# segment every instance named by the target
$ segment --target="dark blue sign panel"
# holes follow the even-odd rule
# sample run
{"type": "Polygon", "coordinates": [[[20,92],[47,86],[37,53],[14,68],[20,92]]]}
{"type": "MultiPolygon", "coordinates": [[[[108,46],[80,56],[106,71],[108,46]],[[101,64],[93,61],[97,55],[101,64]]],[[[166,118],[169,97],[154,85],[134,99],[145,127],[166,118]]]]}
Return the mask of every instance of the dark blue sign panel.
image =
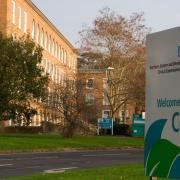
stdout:
{"type": "Polygon", "coordinates": [[[113,125],[113,119],[111,118],[100,118],[102,119],[98,119],[98,123],[99,129],[112,129],[113,125]]]}

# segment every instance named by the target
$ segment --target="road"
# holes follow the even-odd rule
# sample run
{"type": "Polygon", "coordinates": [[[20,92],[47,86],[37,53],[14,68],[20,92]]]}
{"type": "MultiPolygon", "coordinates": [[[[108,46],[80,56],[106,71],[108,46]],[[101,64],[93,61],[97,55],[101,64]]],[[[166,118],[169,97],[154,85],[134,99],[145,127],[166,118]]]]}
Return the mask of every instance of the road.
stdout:
{"type": "Polygon", "coordinates": [[[61,172],[71,169],[83,168],[96,167],[113,165],[118,164],[139,163],[143,163],[143,149],[127,149],[125,150],[112,150],[90,151],[85,151],[63,152],[55,152],[33,153],[29,153],[7,154],[0,154],[0,179],[3,179],[7,177],[16,176],[32,175],[33,173],[58,171],[61,172]]]}

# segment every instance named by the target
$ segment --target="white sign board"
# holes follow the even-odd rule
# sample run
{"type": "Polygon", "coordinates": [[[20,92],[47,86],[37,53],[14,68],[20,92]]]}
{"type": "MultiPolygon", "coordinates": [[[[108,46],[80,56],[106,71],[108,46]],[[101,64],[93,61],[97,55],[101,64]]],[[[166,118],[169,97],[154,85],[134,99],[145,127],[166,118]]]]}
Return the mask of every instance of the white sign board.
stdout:
{"type": "Polygon", "coordinates": [[[147,40],[147,53],[146,76],[146,113],[145,136],[145,172],[146,176],[162,177],[180,179],[180,27],[168,30],[148,35],[147,40]]]}

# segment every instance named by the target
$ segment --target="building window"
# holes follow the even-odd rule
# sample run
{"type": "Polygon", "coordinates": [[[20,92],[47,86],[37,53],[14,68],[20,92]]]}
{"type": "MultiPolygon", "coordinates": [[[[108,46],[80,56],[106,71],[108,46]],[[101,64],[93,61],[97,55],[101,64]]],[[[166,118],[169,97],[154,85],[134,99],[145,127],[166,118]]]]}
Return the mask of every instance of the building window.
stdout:
{"type": "Polygon", "coordinates": [[[57,65],[56,68],[56,83],[59,83],[59,69],[57,65]]]}
{"type": "Polygon", "coordinates": [[[65,58],[66,64],[68,64],[68,55],[67,51],[65,52],[66,56],[66,60],[65,58]]]}
{"type": "Polygon", "coordinates": [[[18,7],[18,25],[19,29],[21,29],[22,23],[22,16],[21,7],[18,7]]]}
{"type": "Polygon", "coordinates": [[[64,48],[62,48],[62,61],[64,65],[64,48]]]}
{"type": "Polygon", "coordinates": [[[52,80],[54,80],[54,64],[52,64],[51,72],[52,76],[52,80]]]}
{"type": "Polygon", "coordinates": [[[41,126],[42,116],[42,112],[40,112],[39,117],[39,121],[38,126],[41,126]]]}
{"type": "Polygon", "coordinates": [[[103,110],[102,112],[102,116],[103,118],[107,118],[110,117],[111,111],[109,110],[103,110]]]}
{"type": "Polygon", "coordinates": [[[55,54],[54,52],[56,59],[57,57],[57,49],[58,51],[57,47],[57,43],[55,43],[55,54]]]}
{"type": "Polygon", "coordinates": [[[54,43],[54,38],[52,41],[52,54],[54,57],[54,48],[55,44],[54,43]]]}
{"type": "Polygon", "coordinates": [[[60,85],[61,81],[61,77],[60,68],[59,71],[59,75],[58,79],[60,80],[58,82],[60,85]]]}
{"type": "Polygon", "coordinates": [[[27,12],[24,12],[24,31],[26,34],[27,30],[27,12]]]}
{"type": "Polygon", "coordinates": [[[77,62],[75,58],[73,58],[73,63],[74,61],[73,65],[74,63],[74,70],[77,71],[77,62]]]}
{"type": "Polygon", "coordinates": [[[61,48],[62,47],[58,46],[58,50],[59,48],[58,53],[58,60],[62,59],[61,58],[61,48]]]}
{"type": "Polygon", "coordinates": [[[50,54],[51,52],[51,35],[49,38],[48,45],[48,50],[50,54]]]}
{"type": "Polygon", "coordinates": [[[64,54],[64,63],[67,64],[67,51],[65,49],[64,54]]]}
{"type": "Polygon", "coordinates": [[[87,93],[85,96],[85,103],[88,105],[94,105],[94,102],[95,98],[93,93],[87,93]]]}
{"type": "Polygon", "coordinates": [[[47,73],[50,73],[50,63],[51,62],[47,61],[47,73]]]}
{"type": "Polygon", "coordinates": [[[75,60],[72,54],[72,65],[74,72],[76,68],[75,64],[75,60]]]}
{"type": "Polygon", "coordinates": [[[41,35],[41,42],[40,43],[43,48],[44,46],[44,30],[42,28],[41,35]]]}
{"type": "Polygon", "coordinates": [[[89,89],[93,89],[94,85],[94,78],[89,78],[91,79],[87,79],[86,82],[86,88],[89,89]]]}
{"type": "Polygon", "coordinates": [[[68,65],[70,69],[72,63],[71,60],[71,55],[69,55],[68,61],[68,65]]]}
{"type": "Polygon", "coordinates": [[[49,52],[49,37],[47,33],[46,32],[47,39],[47,43],[46,48],[49,52]]]}
{"type": "MultiPolygon", "coordinates": [[[[51,94],[51,90],[48,86],[48,93],[47,104],[50,105],[51,94]]],[[[48,122],[48,117],[47,120],[48,122]]]]}
{"type": "Polygon", "coordinates": [[[121,110],[119,112],[119,118],[121,122],[125,121],[126,116],[125,111],[121,110]]]}
{"type": "Polygon", "coordinates": [[[12,23],[15,24],[15,18],[16,20],[15,11],[15,4],[14,0],[12,2],[12,23]]]}
{"type": "Polygon", "coordinates": [[[39,43],[40,30],[39,25],[38,23],[37,27],[36,40],[37,43],[39,43]]]}
{"type": "Polygon", "coordinates": [[[53,54],[54,52],[54,57],[56,57],[56,44],[54,40],[53,41],[54,47],[54,51],[53,54]]]}
{"type": "Polygon", "coordinates": [[[72,54],[72,65],[74,71],[75,69],[75,62],[72,54]]]}
{"type": "Polygon", "coordinates": [[[47,49],[47,40],[48,36],[46,31],[45,35],[44,46],[45,49],[47,49]]]}
{"type": "Polygon", "coordinates": [[[35,21],[33,19],[32,26],[32,39],[35,39],[35,21]]]}

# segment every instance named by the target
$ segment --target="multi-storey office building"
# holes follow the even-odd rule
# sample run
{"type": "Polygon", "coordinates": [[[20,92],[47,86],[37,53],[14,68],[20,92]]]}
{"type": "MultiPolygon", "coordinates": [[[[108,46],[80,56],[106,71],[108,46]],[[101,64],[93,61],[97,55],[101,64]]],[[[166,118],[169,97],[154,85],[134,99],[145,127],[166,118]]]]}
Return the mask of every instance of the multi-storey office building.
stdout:
{"type": "MultiPolygon", "coordinates": [[[[29,34],[33,40],[43,48],[43,58],[42,65],[44,68],[45,72],[49,73],[51,81],[48,88],[51,92],[51,87],[53,83],[62,83],[67,79],[76,76],[77,62],[77,54],[75,49],[73,46],[61,33],[48,19],[33,3],[31,0],[0,0],[0,31],[7,36],[11,36],[15,39],[20,37],[26,34],[29,34]]],[[[34,126],[39,126],[42,121],[47,120],[47,121],[60,122],[61,120],[56,118],[54,114],[55,112],[44,110],[39,103],[36,103],[36,106],[38,113],[33,119],[32,124],[34,126]]]]}
{"type": "Polygon", "coordinates": [[[80,85],[79,90],[81,94],[80,100],[84,106],[82,113],[81,112],[82,117],[81,117],[84,121],[89,122],[95,124],[97,123],[97,119],[103,116],[104,110],[108,110],[109,112],[109,108],[107,105],[106,107],[103,105],[106,105],[104,101],[103,94],[103,81],[105,77],[104,76],[104,72],[102,69],[84,68],[78,68],[78,81],[80,81],[80,85]]]}
{"type": "MultiPolygon", "coordinates": [[[[77,76],[79,80],[81,85],[79,90],[81,93],[81,101],[84,101],[85,107],[83,110],[82,115],[82,119],[88,122],[92,123],[97,124],[97,119],[103,117],[111,116],[111,110],[109,101],[106,95],[107,91],[109,93],[111,87],[109,83],[108,85],[107,69],[101,69],[92,67],[88,65],[89,66],[81,66],[78,70],[78,74],[77,76]]],[[[134,107],[135,107],[134,103],[130,102],[129,102],[127,103],[126,103],[122,106],[118,108],[117,112],[115,114],[115,118],[119,119],[120,123],[131,124],[132,122],[132,115],[134,112],[134,107]]]]}

